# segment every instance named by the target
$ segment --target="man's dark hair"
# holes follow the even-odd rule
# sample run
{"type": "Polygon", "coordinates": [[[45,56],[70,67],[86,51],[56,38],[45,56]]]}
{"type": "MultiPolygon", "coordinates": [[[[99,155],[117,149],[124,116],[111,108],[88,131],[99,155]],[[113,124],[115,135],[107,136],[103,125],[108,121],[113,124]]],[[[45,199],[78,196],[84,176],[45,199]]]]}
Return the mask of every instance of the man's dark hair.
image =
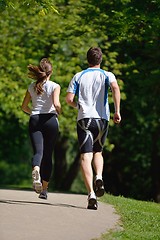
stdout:
{"type": "Polygon", "coordinates": [[[102,61],[102,52],[100,48],[98,47],[92,47],[88,50],[87,55],[87,59],[90,66],[92,66],[99,65],[102,61]]]}

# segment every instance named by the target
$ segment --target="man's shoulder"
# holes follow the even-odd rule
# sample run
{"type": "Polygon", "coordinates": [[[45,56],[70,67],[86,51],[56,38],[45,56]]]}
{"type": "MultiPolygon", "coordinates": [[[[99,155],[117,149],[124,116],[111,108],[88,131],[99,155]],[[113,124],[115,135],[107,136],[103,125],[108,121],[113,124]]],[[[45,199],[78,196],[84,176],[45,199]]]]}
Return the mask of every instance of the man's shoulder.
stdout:
{"type": "Polygon", "coordinates": [[[76,73],[73,78],[76,80],[78,80],[85,70],[83,70],[81,71],[76,73]]]}
{"type": "Polygon", "coordinates": [[[109,74],[113,75],[111,74],[115,75],[110,71],[106,71],[108,70],[101,69],[106,75],[111,75],[109,74]]]}
{"type": "Polygon", "coordinates": [[[108,77],[112,77],[116,75],[113,73],[113,72],[101,69],[108,77]]]}
{"type": "Polygon", "coordinates": [[[88,68],[85,69],[81,71],[76,73],[74,77],[78,79],[79,79],[86,73],[92,73],[92,69],[88,68]]]}
{"type": "Polygon", "coordinates": [[[115,77],[114,73],[110,72],[111,71],[106,71],[104,70],[106,76],[108,77],[110,83],[111,82],[116,81],[116,77],[115,77]]]}

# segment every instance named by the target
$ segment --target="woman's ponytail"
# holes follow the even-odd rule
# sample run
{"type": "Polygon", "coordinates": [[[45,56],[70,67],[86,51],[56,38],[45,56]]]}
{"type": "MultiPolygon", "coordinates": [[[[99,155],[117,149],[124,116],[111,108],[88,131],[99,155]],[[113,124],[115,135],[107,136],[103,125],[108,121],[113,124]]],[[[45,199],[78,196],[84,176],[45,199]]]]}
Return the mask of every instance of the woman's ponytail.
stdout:
{"type": "Polygon", "coordinates": [[[52,66],[50,62],[47,58],[43,58],[40,62],[40,65],[38,66],[30,65],[32,64],[28,65],[29,74],[28,72],[28,75],[29,77],[36,80],[35,89],[35,90],[38,95],[43,93],[44,89],[43,91],[43,85],[48,76],[52,74],[52,66]]]}

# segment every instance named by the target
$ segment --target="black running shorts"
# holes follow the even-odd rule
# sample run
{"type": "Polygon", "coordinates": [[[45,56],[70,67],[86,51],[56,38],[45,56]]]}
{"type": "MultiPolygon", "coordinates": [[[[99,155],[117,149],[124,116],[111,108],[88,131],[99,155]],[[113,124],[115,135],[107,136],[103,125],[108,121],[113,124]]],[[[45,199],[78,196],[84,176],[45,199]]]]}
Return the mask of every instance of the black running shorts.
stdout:
{"type": "Polygon", "coordinates": [[[97,152],[101,152],[103,148],[104,143],[106,139],[108,131],[108,121],[104,119],[85,118],[80,120],[77,123],[77,131],[78,139],[79,143],[80,153],[97,152]]]}

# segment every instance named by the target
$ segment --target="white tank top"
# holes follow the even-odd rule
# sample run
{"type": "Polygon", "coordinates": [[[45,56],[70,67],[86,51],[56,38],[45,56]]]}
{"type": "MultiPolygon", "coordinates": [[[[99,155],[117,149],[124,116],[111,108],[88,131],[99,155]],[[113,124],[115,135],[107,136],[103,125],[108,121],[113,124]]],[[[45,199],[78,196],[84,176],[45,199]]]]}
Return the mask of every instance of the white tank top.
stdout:
{"type": "Polygon", "coordinates": [[[53,113],[57,114],[56,110],[53,104],[52,95],[53,92],[56,87],[60,85],[56,83],[48,80],[44,83],[43,88],[44,92],[43,93],[38,95],[34,89],[35,85],[35,82],[30,84],[28,88],[28,90],[31,96],[32,102],[32,111],[31,115],[40,114],[49,113],[53,113]]]}

